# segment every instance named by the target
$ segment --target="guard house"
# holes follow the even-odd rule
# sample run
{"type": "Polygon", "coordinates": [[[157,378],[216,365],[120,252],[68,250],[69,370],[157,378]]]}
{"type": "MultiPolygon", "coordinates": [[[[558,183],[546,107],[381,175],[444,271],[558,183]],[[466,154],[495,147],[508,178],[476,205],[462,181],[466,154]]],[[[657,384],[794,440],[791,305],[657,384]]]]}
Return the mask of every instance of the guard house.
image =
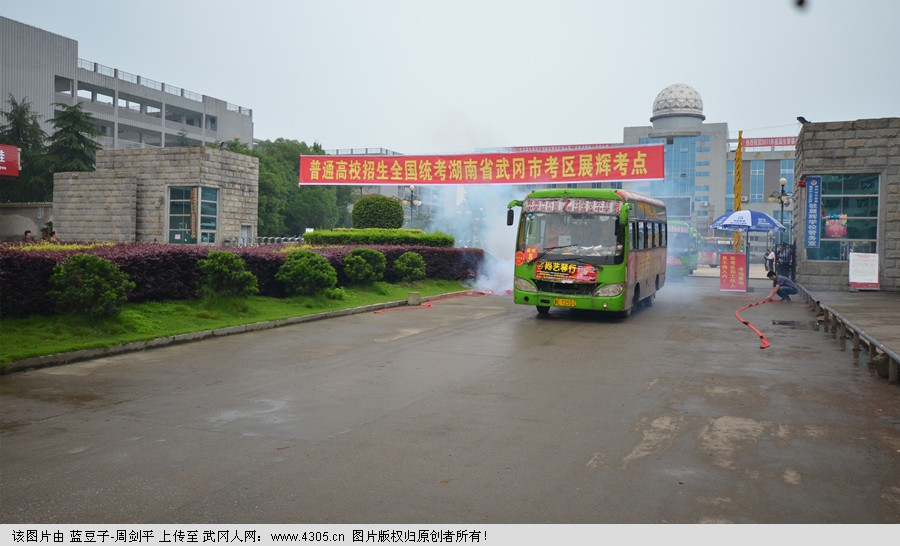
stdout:
{"type": "Polygon", "coordinates": [[[180,244],[206,244],[227,245],[252,240],[257,234],[258,196],[258,158],[209,147],[182,148],[155,148],[97,151],[96,171],[60,173],[54,174],[54,228],[65,241],[149,242],[180,244]]]}
{"type": "Polygon", "coordinates": [[[900,291],[900,199],[900,117],[832,122],[807,122],[802,125],[796,149],[795,190],[792,201],[794,222],[792,234],[797,256],[796,278],[804,286],[811,289],[838,290],[850,288],[850,253],[862,253],[877,256],[878,278],[881,290],[900,291]]]}

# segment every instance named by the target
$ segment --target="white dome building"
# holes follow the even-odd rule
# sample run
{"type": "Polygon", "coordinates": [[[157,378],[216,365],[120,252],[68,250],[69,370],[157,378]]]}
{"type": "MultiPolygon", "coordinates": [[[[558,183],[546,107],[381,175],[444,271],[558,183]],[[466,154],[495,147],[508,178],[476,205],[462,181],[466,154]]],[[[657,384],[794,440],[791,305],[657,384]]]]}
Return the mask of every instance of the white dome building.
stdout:
{"type": "Polygon", "coordinates": [[[654,130],[670,131],[677,130],[698,130],[706,118],[703,112],[703,102],[699,93],[693,88],[685,84],[676,83],[665,88],[656,96],[653,105],[653,114],[650,120],[653,125],[654,130]]]}

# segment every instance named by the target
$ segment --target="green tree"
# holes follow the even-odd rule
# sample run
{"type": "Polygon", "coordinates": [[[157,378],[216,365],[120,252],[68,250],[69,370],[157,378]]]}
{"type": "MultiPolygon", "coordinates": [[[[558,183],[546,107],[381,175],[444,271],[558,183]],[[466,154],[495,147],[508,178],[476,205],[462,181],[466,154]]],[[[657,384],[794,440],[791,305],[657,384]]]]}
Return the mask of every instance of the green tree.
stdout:
{"type": "Polygon", "coordinates": [[[17,178],[5,179],[0,184],[0,202],[44,202],[52,200],[52,175],[48,169],[45,154],[46,150],[45,145],[47,135],[41,126],[37,114],[33,112],[31,103],[25,98],[18,102],[11,93],[8,98],[9,110],[0,110],[3,122],[0,126],[0,144],[13,145],[20,149],[21,172],[17,178]]]}
{"type": "Polygon", "coordinates": [[[93,138],[101,134],[96,121],[90,113],[84,111],[81,104],[69,105],[55,102],[56,112],[52,122],[55,131],[50,137],[47,151],[52,172],[81,172],[94,170],[96,156],[96,152],[102,148],[93,138]]]}
{"type": "Polygon", "coordinates": [[[255,151],[260,160],[259,232],[261,236],[281,236],[302,234],[306,228],[321,229],[331,229],[347,221],[347,206],[352,196],[352,189],[330,186],[300,187],[298,183],[300,155],[324,155],[324,150],[318,142],[310,146],[303,142],[278,138],[274,141],[265,141],[257,145],[255,151]]]}
{"type": "Polygon", "coordinates": [[[318,142],[310,146],[304,142],[280,138],[273,141],[258,142],[252,150],[237,140],[214,145],[227,150],[257,157],[259,164],[258,235],[266,237],[301,235],[307,228],[320,229],[329,229],[339,226],[347,227],[351,226],[349,209],[354,197],[354,188],[343,186],[302,186],[298,184],[300,155],[324,155],[324,150],[318,142]]]}

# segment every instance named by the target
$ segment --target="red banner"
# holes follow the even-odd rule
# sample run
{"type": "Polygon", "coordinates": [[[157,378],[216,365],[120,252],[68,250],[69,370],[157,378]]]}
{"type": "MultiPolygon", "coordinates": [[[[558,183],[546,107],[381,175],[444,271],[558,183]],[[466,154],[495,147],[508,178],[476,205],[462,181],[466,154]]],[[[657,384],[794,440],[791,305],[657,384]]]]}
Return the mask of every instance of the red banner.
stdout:
{"type": "Polygon", "coordinates": [[[0,145],[0,176],[18,177],[20,168],[19,161],[19,151],[16,146],[4,145],[0,145]]]}
{"type": "Polygon", "coordinates": [[[796,147],[797,139],[796,135],[789,137],[774,137],[752,138],[743,139],[743,148],[762,147],[796,147]]]}
{"type": "Polygon", "coordinates": [[[623,180],[664,180],[664,144],[632,147],[607,148],[590,150],[547,152],[485,153],[454,155],[336,156],[329,155],[300,156],[299,184],[354,185],[397,185],[408,184],[431,185],[482,184],[536,184],[623,180]]]}
{"type": "Polygon", "coordinates": [[[745,254],[728,254],[724,253],[720,255],[720,291],[736,291],[747,292],[747,266],[745,254]]]}

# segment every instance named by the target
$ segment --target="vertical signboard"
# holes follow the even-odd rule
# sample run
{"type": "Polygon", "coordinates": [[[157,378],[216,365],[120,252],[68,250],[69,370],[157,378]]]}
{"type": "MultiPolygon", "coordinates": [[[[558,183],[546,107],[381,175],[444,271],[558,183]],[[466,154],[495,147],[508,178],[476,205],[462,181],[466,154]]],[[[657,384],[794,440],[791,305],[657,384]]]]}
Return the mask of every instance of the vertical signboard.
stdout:
{"type": "Polygon", "coordinates": [[[737,253],[724,253],[720,255],[720,291],[736,291],[747,292],[747,262],[746,255],[737,253]]]}
{"type": "Polygon", "coordinates": [[[199,211],[199,187],[192,187],[190,195],[190,220],[191,224],[190,228],[191,240],[196,241],[198,237],[199,211]]]}
{"type": "Polygon", "coordinates": [[[806,177],[807,198],[806,199],[806,239],[805,246],[809,248],[819,248],[820,244],[821,202],[821,191],[822,181],[821,176],[806,177]]]}

